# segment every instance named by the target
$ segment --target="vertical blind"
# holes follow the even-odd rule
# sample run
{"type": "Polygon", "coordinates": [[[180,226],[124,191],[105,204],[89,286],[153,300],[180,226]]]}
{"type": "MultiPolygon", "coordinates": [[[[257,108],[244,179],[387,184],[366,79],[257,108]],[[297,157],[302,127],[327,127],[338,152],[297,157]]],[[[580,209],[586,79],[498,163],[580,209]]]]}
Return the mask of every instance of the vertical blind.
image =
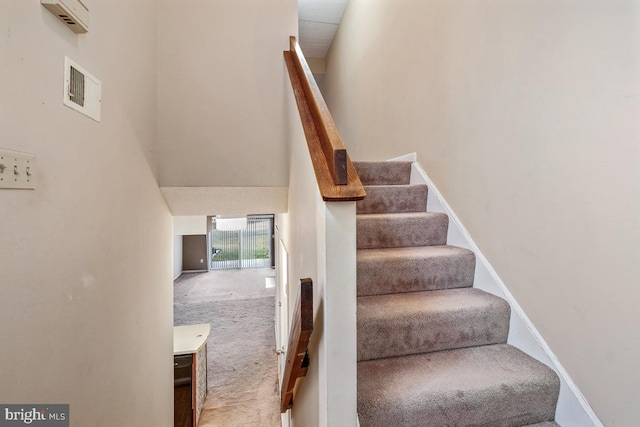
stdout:
{"type": "Polygon", "coordinates": [[[267,268],[271,266],[271,247],[273,216],[258,216],[247,217],[247,228],[242,230],[221,231],[216,228],[216,219],[213,218],[211,235],[212,255],[211,269],[267,268]]]}

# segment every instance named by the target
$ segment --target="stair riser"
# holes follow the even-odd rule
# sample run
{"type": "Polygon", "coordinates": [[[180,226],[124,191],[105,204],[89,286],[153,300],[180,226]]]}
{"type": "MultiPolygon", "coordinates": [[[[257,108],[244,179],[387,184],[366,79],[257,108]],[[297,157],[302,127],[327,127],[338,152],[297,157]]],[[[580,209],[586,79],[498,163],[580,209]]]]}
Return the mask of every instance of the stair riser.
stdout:
{"type": "Polygon", "coordinates": [[[380,307],[370,306],[364,301],[372,302],[377,297],[361,297],[358,303],[357,341],[358,361],[400,356],[492,344],[506,343],[509,329],[510,307],[505,301],[496,297],[484,300],[480,303],[467,307],[442,310],[430,306],[436,305],[439,301],[424,301],[425,306],[430,309],[420,313],[395,314],[387,317],[378,313],[380,307]]]}
{"type": "Polygon", "coordinates": [[[507,344],[494,345],[362,362],[358,362],[358,410],[361,427],[383,427],[392,426],[415,427],[471,426],[484,427],[518,427],[553,420],[561,381],[552,370],[507,344]]]}
{"type": "Polygon", "coordinates": [[[421,246],[442,245],[446,243],[448,224],[448,218],[446,214],[432,214],[427,217],[395,218],[383,217],[385,218],[372,218],[377,215],[370,216],[365,221],[358,217],[357,224],[357,249],[421,246]]]}
{"type": "Polygon", "coordinates": [[[469,251],[451,256],[401,258],[373,257],[359,251],[357,265],[357,292],[358,296],[385,294],[468,287],[473,286],[475,266],[475,255],[469,251]]]}
{"type": "Polygon", "coordinates": [[[392,408],[395,410],[383,410],[387,405],[382,404],[377,408],[360,415],[360,427],[387,427],[391,426],[416,427],[468,426],[479,427],[517,427],[554,418],[556,401],[559,389],[551,386],[540,386],[536,384],[527,384],[516,390],[483,390],[474,395],[462,392],[449,396],[444,400],[439,399],[435,402],[425,401],[423,405],[417,406],[420,410],[408,407],[392,408]],[[402,410],[402,414],[395,413],[402,410]]]}
{"type": "Polygon", "coordinates": [[[356,210],[357,214],[376,213],[424,212],[426,210],[427,196],[428,191],[426,185],[418,185],[414,186],[365,186],[365,190],[367,194],[366,199],[356,202],[356,210]]]}
{"type": "Polygon", "coordinates": [[[409,184],[411,171],[411,162],[352,162],[355,168],[363,185],[405,185],[409,184]]]}

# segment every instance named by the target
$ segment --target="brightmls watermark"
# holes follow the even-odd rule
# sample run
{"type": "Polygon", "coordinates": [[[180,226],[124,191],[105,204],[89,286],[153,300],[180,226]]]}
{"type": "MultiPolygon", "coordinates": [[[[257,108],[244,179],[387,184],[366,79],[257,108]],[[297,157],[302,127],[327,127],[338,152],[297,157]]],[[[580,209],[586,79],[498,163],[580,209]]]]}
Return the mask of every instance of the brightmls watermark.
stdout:
{"type": "Polygon", "coordinates": [[[47,404],[6,405],[0,404],[0,427],[32,426],[39,427],[69,427],[69,404],[55,404],[45,405],[47,404]]]}

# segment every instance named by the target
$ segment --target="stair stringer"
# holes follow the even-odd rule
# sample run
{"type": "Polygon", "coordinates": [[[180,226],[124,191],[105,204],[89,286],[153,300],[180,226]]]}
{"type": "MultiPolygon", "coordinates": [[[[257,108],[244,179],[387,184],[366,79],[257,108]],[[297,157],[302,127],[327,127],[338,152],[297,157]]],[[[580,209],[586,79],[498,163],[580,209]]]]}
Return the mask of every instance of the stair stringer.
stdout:
{"type": "Polygon", "coordinates": [[[561,382],[560,392],[557,405],[555,421],[563,427],[604,427],[582,393],[512,294],[476,244],[469,233],[429,176],[417,161],[417,153],[412,153],[392,159],[388,161],[412,161],[410,184],[426,184],[429,189],[427,200],[427,212],[445,212],[450,218],[447,239],[447,244],[472,250],[476,256],[476,266],[474,280],[474,287],[496,295],[506,300],[511,306],[510,330],[507,343],[519,349],[550,367],[558,374],[561,382]]]}

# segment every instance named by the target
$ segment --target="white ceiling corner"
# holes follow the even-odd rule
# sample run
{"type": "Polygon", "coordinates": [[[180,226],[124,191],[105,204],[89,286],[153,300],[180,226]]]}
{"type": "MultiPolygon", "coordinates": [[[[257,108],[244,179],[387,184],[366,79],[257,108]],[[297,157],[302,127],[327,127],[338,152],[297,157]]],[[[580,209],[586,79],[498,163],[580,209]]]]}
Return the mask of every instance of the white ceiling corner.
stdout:
{"type": "Polygon", "coordinates": [[[318,44],[326,44],[330,45],[332,42],[338,26],[337,24],[329,24],[310,21],[299,20],[300,42],[306,42],[318,44]]]}

